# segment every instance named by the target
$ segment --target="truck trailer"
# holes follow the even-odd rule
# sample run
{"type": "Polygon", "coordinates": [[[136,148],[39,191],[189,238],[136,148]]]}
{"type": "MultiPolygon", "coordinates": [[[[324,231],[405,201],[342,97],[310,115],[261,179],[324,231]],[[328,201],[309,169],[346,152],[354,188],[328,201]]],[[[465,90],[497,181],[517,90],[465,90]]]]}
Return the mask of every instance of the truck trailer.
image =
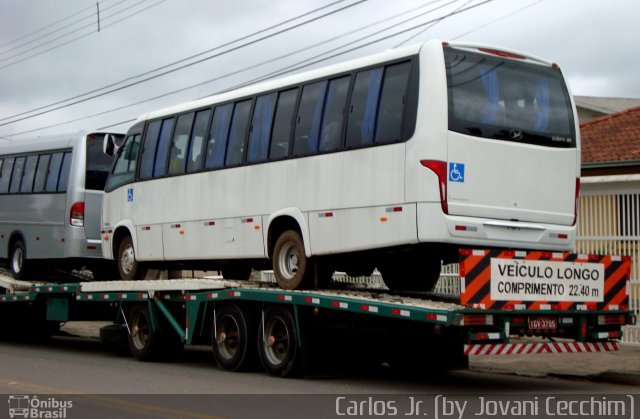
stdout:
{"type": "Polygon", "coordinates": [[[218,278],[126,281],[61,281],[24,282],[13,279],[7,271],[0,271],[0,312],[4,333],[21,332],[32,338],[43,338],[55,333],[64,321],[107,320],[114,323],[100,331],[104,340],[123,335],[134,358],[143,361],[169,359],[188,345],[210,344],[218,367],[230,371],[240,371],[260,365],[272,376],[297,376],[317,359],[338,363],[352,351],[357,357],[393,367],[426,368],[466,368],[469,355],[510,355],[607,351],[617,351],[623,325],[636,323],[635,317],[629,309],[628,294],[631,261],[627,257],[573,254],[562,252],[491,250],[461,250],[460,255],[460,292],[456,296],[422,292],[393,292],[383,288],[357,287],[332,283],[329,288],[314,290],[283,290],[275,284],[256,281],[234,281],[218,278]]]}

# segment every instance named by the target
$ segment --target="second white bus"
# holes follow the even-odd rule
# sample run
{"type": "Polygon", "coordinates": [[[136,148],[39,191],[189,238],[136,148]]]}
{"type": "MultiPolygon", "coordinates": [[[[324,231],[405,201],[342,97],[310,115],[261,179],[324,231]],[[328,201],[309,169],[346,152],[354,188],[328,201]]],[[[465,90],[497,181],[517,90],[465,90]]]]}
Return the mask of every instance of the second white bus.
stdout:
{"type": "Polygon", "coordinates": [[[578,130],[573,101],[558,65],[522,53],[477,45],[431,41],[244,88],[144,115],[131,127],[107,181],[102,226],[103,253],[106,258],[116,259],[122,278],[139,278],[149,266],[183,266],[221,269],[225,277],[244,279],[254,270],[272,267],[278,284],[285,289],[324,285],[335,269],[354,275],[370,274],[377,267],[390,289],[431,290],[438,278],[442,264],[456,261],[460,247],[488,247],[522,249],[570,250],[574,242],[580,163],[578,130]]]}

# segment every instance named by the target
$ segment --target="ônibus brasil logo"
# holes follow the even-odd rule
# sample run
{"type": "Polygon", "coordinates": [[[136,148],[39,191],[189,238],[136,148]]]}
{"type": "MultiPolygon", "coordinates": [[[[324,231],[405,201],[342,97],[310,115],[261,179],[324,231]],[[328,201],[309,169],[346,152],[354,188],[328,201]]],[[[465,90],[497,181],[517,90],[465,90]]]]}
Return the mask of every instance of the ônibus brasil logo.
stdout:
{"type": "Polygon", "coordinates": [[[68,410],[73,407],[73,402],[68,400],[60,400],[53,397],[48,397],[41,400],[38,396],[20,395],[10,395],[8,400],[9,410],[9,417],[12,418],[20,417],[25,418],[54,418],[58,419],[67,418],[68,410]]]}

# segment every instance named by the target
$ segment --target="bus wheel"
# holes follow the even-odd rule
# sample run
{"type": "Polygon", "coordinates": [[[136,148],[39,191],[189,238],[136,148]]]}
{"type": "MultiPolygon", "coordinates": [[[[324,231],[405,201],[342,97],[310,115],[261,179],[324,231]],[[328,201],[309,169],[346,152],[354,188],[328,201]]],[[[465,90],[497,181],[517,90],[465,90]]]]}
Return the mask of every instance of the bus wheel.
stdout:
{"type": "Polygon", "coordinates": [[[29,267],[30,263],[27,263],[26,254],[26,247],[23,241],[19,240],[13,244],[11,251],[10,264],[10,269],[13,277],[18,280],[25,279],[30,271],[29,267]]]}
{"type": "Polygon", "coordinates": [[[134,305],[131,310],[129,316],[129,323],[130,333],[128,339],[130,349],[133,355],[137,360],[144,361],[152,360],[158,355],[160,344],[160,333],[153,330],[151,319],[148,307],[144,305],[134,305]]]}
{"type": "Polygon", "coordinates": [[[273,269],[276,280],[281,289],[292,290],[305,288],[308,284],[313,273],[312,269],[308,269],[308,260],[305,254],[304,245],[301,237],[299,233],[289,229],[279,236],[276,242],[273,253],[273,269]]]}
{"type": "Polygon", "coordinates": [[[298,375],[300,371],[301,361],[301,352],[299,347],[295,324],[292,314],[288,309],[281,307],[272,307],[263,312],[263,316],[258,333],[258,349],[261,362],[266,371],[272,375],[282,377],[288,377],[298,375]]]}
{"type": "Polygon", "coordinates": [[[229,304],[221,307],[215,314],[215,321],[212,333],[212,347],[214,356],[217,364],[223,369],[229,371],[236,371],[245,369],[251,366],[256,357],[255,334],[255,328],[242,310],[236,304],[229,304]]]}
{"type": "Polygon", "coordinates": [[[144,269],[136,259],[134,247],[130,236],[126,236],[122,241],[119,246],[117,264],[119,274],[122,280],[136,280],[143,279],[146,273],[144,269]]]}

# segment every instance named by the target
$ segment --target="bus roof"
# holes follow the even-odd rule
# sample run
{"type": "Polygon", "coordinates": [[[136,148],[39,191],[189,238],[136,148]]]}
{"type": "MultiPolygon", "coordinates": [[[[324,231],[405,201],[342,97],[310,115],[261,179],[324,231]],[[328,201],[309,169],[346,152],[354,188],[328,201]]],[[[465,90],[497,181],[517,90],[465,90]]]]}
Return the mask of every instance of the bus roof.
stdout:
{"type": "MultiPolygon", "coordinates": [[[[138,118],[136,122],[153,119],[188,111],[193,109],[204,108],[213,104],[225,102],[263,92],[275,90],[288,86],[298,84],[308,80],[312,80],[350,71],[357,68],[411,56],[419,53],[424,44],[415,44],[404,47],[392,49],[382,52],[296,74],[258,83],[188,102],[150,112],[138,118]]],[[[429,43],[434,42],[440,43],[442,41],[428,41],[429,43]]]]}
{"type": "Polygon", "coordinates": [[[74,142],[82,140],[88,136],[94,134],[105,134],[105,132],[98,132],[80,131],[78,132],[53,135],[17,140],[0,144],[0,156],[50,150],[65,149],[73,146],[74,142]]]}

